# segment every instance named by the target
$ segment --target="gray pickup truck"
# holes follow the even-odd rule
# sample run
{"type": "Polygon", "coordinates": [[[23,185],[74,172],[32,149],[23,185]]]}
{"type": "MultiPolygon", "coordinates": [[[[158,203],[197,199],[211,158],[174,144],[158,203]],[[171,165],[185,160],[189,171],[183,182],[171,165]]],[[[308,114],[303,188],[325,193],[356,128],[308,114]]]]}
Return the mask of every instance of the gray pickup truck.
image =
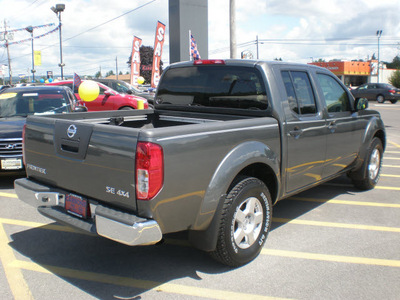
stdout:
{"type": "Polygon", "coordinates": [[[274,62],[239,60],[204,60],[174,64],[164,71],[157,90],[154,110],[94,112],[47,116],[32,116],[27,119],[24,135],[24,160],[28,178],[15,180],[15,189],[20,199],[36,207],[40,213],[61,223],[128,245],[148,245],[157,243],[168,233],[187,231],[194,246],[210,253],[213,258],[229,266],[240,266],[254,259],[262,249],[270,229],[273,203],[346,173],[360,189],[372,189],[378,182],[386,142],[384,125],[378,112],[367,109],[367,99],[354,99],[348,89],[329,70],[309,65],[274,62]]]}

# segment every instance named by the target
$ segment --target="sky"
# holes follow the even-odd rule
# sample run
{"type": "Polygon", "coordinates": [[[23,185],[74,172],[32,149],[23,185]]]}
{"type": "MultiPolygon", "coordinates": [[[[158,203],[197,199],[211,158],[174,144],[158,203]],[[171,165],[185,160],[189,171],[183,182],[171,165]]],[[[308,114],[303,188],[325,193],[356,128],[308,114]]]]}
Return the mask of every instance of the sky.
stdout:
{"type": "MultiPolygon", "coordinates": [[[[249,51],[255,59],[257,55],[256,41],[258,36],[258,58],[264,60],[272,60],[278,58],[290,62],[308,63],[314,60],[323,59],[327,61],[334,59],[347,60],[366,60],[378,55],[378,43],[377,30],[382,30],[380,41],[380,60],[391,62],[396,55],[400,55],[400,0],[236,0],[236,39],[238,57],[242,51],[249,51]]],[[[162,58],[165,66],[169,64],[168,0],[0,0],[0,32],[4,30],[4,21],[8,29],[17,29],[54,23],[54,25],[35,29],[34,36],[41,36],[58,26],[58,17],[50,8],[59,3],[65,4],[65,11],[61,13],[64,75],[74,74],[94,76],[99,70],[104,75],[110,71],[116,72],[116,65],[123,74],[129,71],[127,62],[131,53],[133,36],[141,37],[143,45],[153,47],[157,21],[166,24],[166,36],[162,58]]],[[[229,0],[208,0],[209,58],[229,58],[229,0]]],[[[60,75],[60,62],[59,31],[34,39],[34,51],[40,50],[42,54],[42,66],[35,66],[37,77],[45,76],[47,71],[53,71],[56,77],[60,75]]],[[[31,41],[9,45],[9,51],[13,76],[23,75],[28,76],[32,67],[32,54],[31,41]]],[[[8,57],[4,42],[0,40],[0,65],[8,65],[8,57]]],[[[14,33],[12,43],[30,38],[30,33],[23,30],[14,33]]],[[[198,45],[201,55],[202,46],[198,45]]],[[[5,69],[6,77],[9,69],[5,69]]]]}

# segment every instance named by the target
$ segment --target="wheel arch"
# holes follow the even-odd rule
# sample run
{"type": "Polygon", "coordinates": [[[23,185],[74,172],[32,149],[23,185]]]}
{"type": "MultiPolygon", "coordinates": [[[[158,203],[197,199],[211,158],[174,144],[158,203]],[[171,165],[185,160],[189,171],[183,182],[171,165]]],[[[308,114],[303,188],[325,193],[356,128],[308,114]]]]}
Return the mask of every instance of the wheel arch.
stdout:
{"type": "Polygon", "coordinates": [[[194,228],[189,233],[189,239],[194,246],[205,251],[211,251],[215,249],[217,241],[219,225],[221,218],[221,213],[224,199],[231,188],[244,177],[254,177],[264,182],[270,192],[272,199],[272,203],[275,203],[279,191],[280,183],[279,153],[275,153],[273,150],[263,143],[254,141],[244,143],[234,148],[225,158],[218,167],[215,172],[206,191],[194,228]]]}
{"type": "Polygon", "coordinates": [[[354,177],[352,178],[357,179],[360,177],[357,174],[358,169],[362,166],[368,150],[368,148],[371,142],[375,137],[380,139],[383,149],[384,152],[387,144],[386,139],[386,134],[382,120],[377,118],[373,118],[369,123],[365,131],[362,142],[356,162],[353,168],[349,173],[350,177],[354,177]]]}

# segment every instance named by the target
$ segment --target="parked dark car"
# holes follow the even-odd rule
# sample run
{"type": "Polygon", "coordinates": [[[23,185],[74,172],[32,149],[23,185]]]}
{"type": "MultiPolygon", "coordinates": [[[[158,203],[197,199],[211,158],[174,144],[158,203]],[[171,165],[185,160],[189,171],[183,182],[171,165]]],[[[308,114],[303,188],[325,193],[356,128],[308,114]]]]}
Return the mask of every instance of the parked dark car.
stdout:
{"type": "Polygon", "coordinates": [[[97,81],[107,86],[120,93],[125,94],[130,94],[138,96],[147,99],[149,104],[153,105],[154,99],[154,92],[152,93],[142,91],[138,89],[124,81],[120,80],[110,79],[94,79],[94,81],[97,81]]]}
{"type": "Polygon", "coordinates": [[[6,89],[10,87],[9,85],[0,85],[0,93],[6,89]]]}
{"type": "Polygon", "coordinates": [[[355,89],[351,90],[351,93],[357,98],[366,98],[369,100],[375,100],[379,103],[383,103],[387,100],[394,104],[400,99],[400,89],[396,88],[390,84],[384,83],[367,83],[362,85],[355,89]]]}
{"type": "Polygon", "coordinates": [[[0,92],[0,157],[1,163],[0,174],[18,174],[24,172],[24,166],[22,160],[22,130],[28,115],[67,113],[74,111],[86,111],[86,108],[82,107],[76,105],[76,99],[70,89],[66,87],[32,87],[23,87],[9,88],[0,92]]]}

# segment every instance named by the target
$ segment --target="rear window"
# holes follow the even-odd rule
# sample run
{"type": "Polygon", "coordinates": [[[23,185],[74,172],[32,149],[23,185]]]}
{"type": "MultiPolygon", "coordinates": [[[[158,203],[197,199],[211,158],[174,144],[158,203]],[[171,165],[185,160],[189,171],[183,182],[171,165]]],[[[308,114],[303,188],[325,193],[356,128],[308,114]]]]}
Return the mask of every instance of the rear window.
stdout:
{"type": "Polygon", "coordinates": [[[158,87],[156,104],[169,104],[183,106],[200,106],[248,110],[267,110],[268,104],[266,90],[260,73],[257,69],[246,67],[232,67],[224,65],[225,66],[195,66],[180,68],[172,68],[166,71],[158,87]]]}
{"type": "Polygon", "coordinates": [[[51,114],[68,112],[71,110],[69,101],[64,94],[58,91],[54,92],[42,91],[27,91],[21,92],[10,89],[6,93],[2,93],[0,97],[0,117],[9,117],[20,116],[25,117],[34,114],[51,114]]]}

